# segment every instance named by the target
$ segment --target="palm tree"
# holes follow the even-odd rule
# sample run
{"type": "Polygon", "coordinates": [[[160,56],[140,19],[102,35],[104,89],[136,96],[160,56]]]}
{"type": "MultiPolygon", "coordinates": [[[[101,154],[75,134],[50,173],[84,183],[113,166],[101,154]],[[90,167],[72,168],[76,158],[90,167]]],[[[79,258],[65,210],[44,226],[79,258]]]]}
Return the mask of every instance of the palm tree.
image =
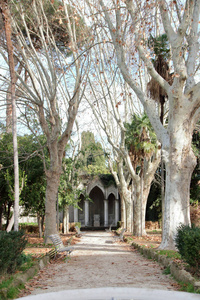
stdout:
{"type": "MultiPolygon", "coordinates": [[[[170,69],[169,67],[168,60],[170,56],[170,51],[168,43],[167,34],[162,35],[155,38],[152,35],[148,41],[149,46],[153,51],[154,56],[155,54],[155,60],[153,60],[153,62],[155,69],[158,73],[160,75],[171,85],[172,84],[173,74],[170,73],[170,69]]],[[[160,105],[160,120],[163,125],[164,113],[164,106],[167,96],[167,95],[163,88],[152,78],[147,85],[147,88],[150,95],[152,99],[157,100],[160,105]]]]}
{"type": "Polygon", "coordinates": [[[132,179],[134,187],[134,217],[133,222],[134,226],[133,231],[135,235],[141,236],[146,234],[145,229],[145,222],[146,208],[147,200],[152,180],[153,180],[155,172],[160,162],[160,158],[157,139],[149,120],[146,114],[141,115],[143,116],[134,115],[131,124],[125,123],[126,133],[126,138],[125,142],[129,153],[130,160],[134,170],[134,175],[132,171],[132,179]]]}
{"type": "MultiPolygon", "coordinates": [[[[153,49],[153,54],[155,55],[155,59],[153,62],[155,69],[158,73],[160,75],[171,85],[173,80],[173,73],[170,73],[170,69],[169,67],[168,60],[170,57],[170,52],[167,35],[165,34],[162,35],[155,38],[151,36],[148,42],[149,46],[153,49]]],[[[164,105],[167,98],[167,95],[163,88],[152,78],[147,85],[147,88],[151,98],[158,102],[160,106],[160,120],[163,125],[164,119],[164,105]]],[[[164,216],[164,202],[165,186],[164,163],[162,157],[162,153],[161,156],[161,191],[162,205],[163,209],[162,213],[164,216]]]]}
{"type": "Polygon", "coordinates": [[[134,168],[137,173],[137,168],[139,167],[141,174],[144,164],[144,160],[150,158],[156,149],[157,147],[157,139],[150,122],[145,112],[142,116],[134,115],[131,124],[127,123],[125,124],[126,132],[126,145],[129,151],[129,154],[134,168]]]}

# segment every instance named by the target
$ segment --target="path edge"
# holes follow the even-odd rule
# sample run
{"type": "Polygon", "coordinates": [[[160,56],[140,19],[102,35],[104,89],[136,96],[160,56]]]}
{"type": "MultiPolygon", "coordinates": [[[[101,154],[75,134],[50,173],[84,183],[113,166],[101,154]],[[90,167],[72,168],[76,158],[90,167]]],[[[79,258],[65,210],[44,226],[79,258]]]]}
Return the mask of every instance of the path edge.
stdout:
{"type": "Polygon", "coordinates": [[[200,281],[197,281],[190,273],[185,270],[181,269],[179,265],[170,258],[169,258],[164,255],[159,254],[152,248],[147,248],[134,242],[131,242],[131,245],[135,248],[143,255],[149,259],[152,259],[156,261],[166,268],[170,268],[170,272],[177,281],[182,282],[188,284],[188,283],[193,285],[195,290],[196,291],[200,290],[200,281]]]}

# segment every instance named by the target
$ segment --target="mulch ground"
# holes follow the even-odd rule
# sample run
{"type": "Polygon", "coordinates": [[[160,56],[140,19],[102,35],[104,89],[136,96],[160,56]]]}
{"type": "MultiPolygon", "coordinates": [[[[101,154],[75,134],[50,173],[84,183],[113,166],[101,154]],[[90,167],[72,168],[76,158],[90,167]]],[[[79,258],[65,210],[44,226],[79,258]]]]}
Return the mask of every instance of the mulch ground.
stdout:
{"type": "MultiPolygon", "coordinates": [[[[52,249],[52,245],[44,245],[44,239],[39,237],[37,233],[30,233],[25,235],[28,241],[27,246],[24,251],[25,255],[30,254],[34,257],[38,257],[43,254],[45,254],[51,250],[52,249]]],[[[80,238],[76,237],[74,232],[67,234],[62,234],[60,235],[64,245],[67,245],[70,241],[70,245],[72,245],[76,244],[79,239],[80,238]]]]}

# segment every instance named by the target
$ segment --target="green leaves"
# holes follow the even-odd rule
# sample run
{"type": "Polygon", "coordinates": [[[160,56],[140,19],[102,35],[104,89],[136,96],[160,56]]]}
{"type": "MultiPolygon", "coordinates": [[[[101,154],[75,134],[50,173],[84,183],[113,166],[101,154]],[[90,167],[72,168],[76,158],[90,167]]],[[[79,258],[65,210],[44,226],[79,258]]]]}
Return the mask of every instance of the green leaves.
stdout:
{"type": "Polygon", "coordinates": [[[105,174],[109,173],[108,169],[106,166],[106,160],[104,152],[100,143],[95,141],[94,135],[92,132],[86,131],[87,132],[83,132],[81,137],[82,141],[82,145],[81,150],[80,159],[83,163],[82,170],[83,168],[84,172],[93,176],[101,174],[105,174]]]}
{"type": "Polygon", "coordinates": [[[157,148],[157,140],[156,135],[146,114],[144,113],[141,117],[137,115],[133,115],[133,118],[131,123],[126,123],[124,124],[126,129],[126,137],[125,142],[130,154],[132,158],[133,163],[135,163],[135,168],[136,166],[141,164],[141,163],[144,159],[148,159],[154,152],[157,148]]]}
{"type": "Polygon", "coordinates": [[[200,250],[199,252],[200,246],[200,228],[193,225],[191,227],[187,225],[182,224],[177,230],[177,234],[175,240],[176,246],[183,259],[189,264],[194,267],[196,272],[199,272],[200,262],[200,250]]]}
{"type": "Polygon", "coordinates": [[[166,61],[170,56],[170,51],[169,42],[166,34],[164,34],[154,38],[151,34],[150,37],[148,40],[148,44],[150,48],[153,48],[153,51],[156,56],[160,56],[159,55],[165,58],[166,61]]]}
{"type": "Polygon", "coordinates": [[[22,252],[25,248],[27,241],[23,231],[12,231],[10,232],[0,231],[0,251],[1,255],[0,260],[0,268],[1,272],[5,271],[10,273],[14,271],[21,260],[20,259],[22,252]]]}

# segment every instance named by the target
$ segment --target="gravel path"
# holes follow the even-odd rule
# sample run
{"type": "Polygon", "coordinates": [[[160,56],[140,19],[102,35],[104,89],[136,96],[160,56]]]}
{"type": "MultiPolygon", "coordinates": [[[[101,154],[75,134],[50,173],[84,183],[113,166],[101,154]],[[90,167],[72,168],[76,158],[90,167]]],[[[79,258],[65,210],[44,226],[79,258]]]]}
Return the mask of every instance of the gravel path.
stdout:
{"type": "Polygon", "coordinates": [[[32,282],[31,294],[33,295],[64,290],[75,289],[107,287],[128,287],[147,288],[169,290],[177,290],[177,284],[169,276],[163,274],[163,268],[157,263],[142,256],[130,246],[123,242],[116,242],[113,237],[112,233],[95,231],[84,233],[80,239],[80,242],[74,245],[75,250],[71,253],[71,259],[66,263],[56,264],[48,264],[32,282]]]}

